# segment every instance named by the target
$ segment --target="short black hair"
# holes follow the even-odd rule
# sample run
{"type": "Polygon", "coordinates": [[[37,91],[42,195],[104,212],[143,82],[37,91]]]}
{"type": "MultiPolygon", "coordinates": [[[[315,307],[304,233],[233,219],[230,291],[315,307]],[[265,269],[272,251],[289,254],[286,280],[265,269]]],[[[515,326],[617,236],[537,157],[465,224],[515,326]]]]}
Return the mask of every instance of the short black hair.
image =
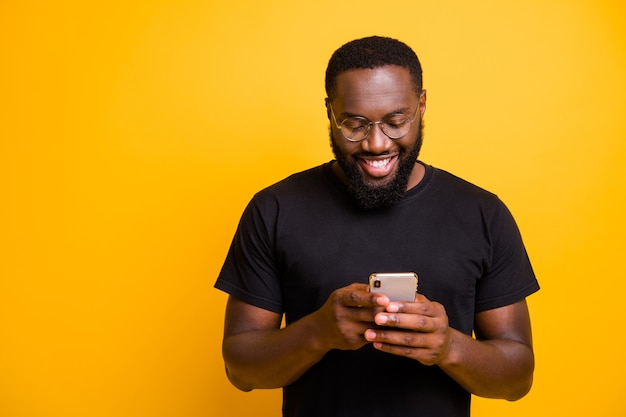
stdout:
{"type": "Polygon", "coordinates": [[[420,93],[422,89],[422,69],[418,57],[410,47],[401,41],[387,37],[371,36],[346,43],[334,52],[329,61],[326,71],[325,85],[327,97],[332,100],[336,93],[336,81],[339,74],[352,69],[371,69],[389,65],[397,65],[408,69],[416,92],[420,93]]]}

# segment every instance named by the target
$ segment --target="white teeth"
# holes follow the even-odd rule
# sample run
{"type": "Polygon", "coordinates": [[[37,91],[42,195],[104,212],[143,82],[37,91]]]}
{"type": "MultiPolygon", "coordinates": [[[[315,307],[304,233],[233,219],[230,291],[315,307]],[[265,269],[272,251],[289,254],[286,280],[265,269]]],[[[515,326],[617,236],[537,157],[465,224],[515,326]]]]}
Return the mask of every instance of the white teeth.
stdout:
{"type": "Polygon", "coordinates": [[[366,160],[367,164],[375,168],[384,168],[391,160],[391,158],[386,158],[388,159],[378,160],[366,160]]]}

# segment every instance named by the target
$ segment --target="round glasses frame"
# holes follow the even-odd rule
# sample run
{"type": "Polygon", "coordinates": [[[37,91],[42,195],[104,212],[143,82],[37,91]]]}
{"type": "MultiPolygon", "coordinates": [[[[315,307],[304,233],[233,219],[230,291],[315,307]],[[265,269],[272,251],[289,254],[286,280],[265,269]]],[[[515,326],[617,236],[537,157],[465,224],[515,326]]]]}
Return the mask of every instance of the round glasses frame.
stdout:
{"type": "Polygon", "coordinates": [[[361,116],[352,116],[344,119],[338,123],[331,104],[329,103],[331,113],[334,123],[341,133],[344,138],[350,142],[360,142],[367,138],[373,125],[378,125],[382,132],[389,138],[393,140],[397,140],[407,135],[411,129],[411,125],[417,116],[420,108],[419,103],[412,118],[406,118],[397,123],[392,124],[384,120],[375,122],[361,116]],[[391,133],[389,132],[397,131],[400,129],[400,133],[391,133]],[[358,126],[354,128],[349,125],[358,126]]]}

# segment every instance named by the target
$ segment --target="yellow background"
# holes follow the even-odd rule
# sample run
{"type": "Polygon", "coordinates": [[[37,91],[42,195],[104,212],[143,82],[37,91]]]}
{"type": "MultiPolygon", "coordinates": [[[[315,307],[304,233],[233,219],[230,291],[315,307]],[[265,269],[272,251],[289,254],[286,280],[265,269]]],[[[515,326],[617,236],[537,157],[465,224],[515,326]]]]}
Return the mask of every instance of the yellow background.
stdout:
{"type": "Polygon", "coordinates": [[[278,416],[281,391],[238,392],[225,379],[220,350],[225,295],[212,288],[243,207],[255,191],[289,174],[331,159],[324,108],[323,73],[330,54],[345,41],[373,34],[397,37],[413,47],[422,61],[428,97],[423,160],[461,176],[498,194],[515,214],[543,289],[530,298],[537,359],[535,384],[530,394],[518,403],[476,399],[472,405],[476,416],[625,416],[624,263],[626,156],[626,7],[622,0],[428,1],[210,1],[173,0],[85,2],[75,1],[0,0],[0,416],[278,416]]]}

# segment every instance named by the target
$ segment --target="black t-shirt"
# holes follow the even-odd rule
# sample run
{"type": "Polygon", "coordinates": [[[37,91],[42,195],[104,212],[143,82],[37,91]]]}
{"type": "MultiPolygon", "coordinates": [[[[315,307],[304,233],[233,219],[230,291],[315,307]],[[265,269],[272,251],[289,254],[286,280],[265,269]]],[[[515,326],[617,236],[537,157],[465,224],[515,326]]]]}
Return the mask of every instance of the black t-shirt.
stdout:
{"type": "MultiPolygon", "coordinates": [[[[444,171],[425,165],[425,176],[419,184],[408,192],[401,202],[387,209],[365,211],[357,207],[330,169],[329,163],[292,176],[256,194],[244,212],[227,257],[215,286],[246,303],[285,315],[287,325],[320,308],[332,291],[355,282],[366,283],[370,273],[413,271],[419,275],[419,293],[445,306],[450,326],[467,334],[472,335],[475,313],[512,304],[537,291],[538,286],[515,222],[505,205],[494,195],[444,171]]],[[[437,367],[426,367],[416,361],[377,351],[368,345],[356,351],[331,351],[296,382],[284,388],[284,416],[419,416],[456,417],[469,415],[470,395],[437,367]]]]}

